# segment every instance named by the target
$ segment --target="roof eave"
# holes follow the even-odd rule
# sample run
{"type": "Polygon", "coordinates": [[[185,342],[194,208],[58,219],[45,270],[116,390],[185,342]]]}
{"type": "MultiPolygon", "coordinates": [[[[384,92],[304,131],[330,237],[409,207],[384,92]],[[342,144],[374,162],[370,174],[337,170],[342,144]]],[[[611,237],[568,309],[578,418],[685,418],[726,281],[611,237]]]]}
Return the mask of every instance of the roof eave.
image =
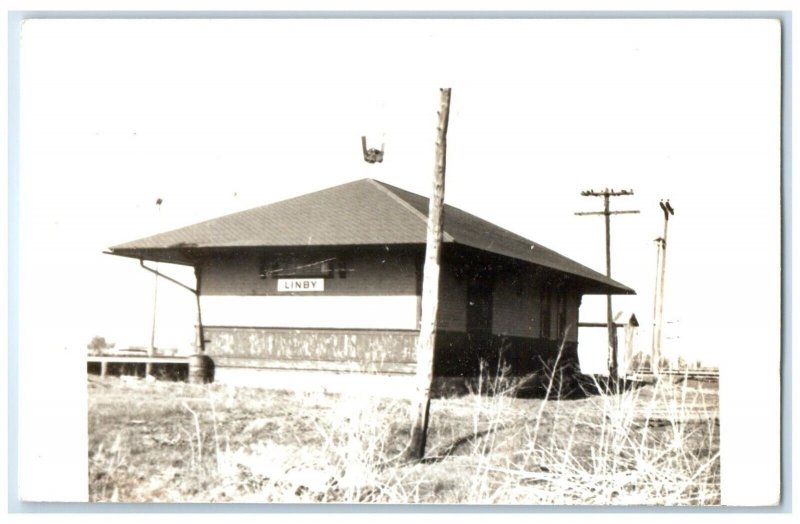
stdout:
{"type": "Polygon", "coordinates": [[[176,264],[190,266],[194,266],[194,261],[192,257],[188,256],[185,251],[180,249],[158,248],[109,248],[109,250],[104,252],[106,254],[135,259],[155,262],[176,264]]]}
{"type": "Polygon", "coordinates": [[[587,283],[582,287],[584,295],[636,295],[636,291],[633,289],[620,283],[613,281],[614,284],[604,282],[590,279],[586,277],[576,277],[587,283]]]}
{"type": "MultiPolygon", "coordinates": [[[[141,248],[131,247],[114,247],[105,252],[107,254],[140,260],[168,263],[190,266],[195,265],[197,258],[217,252],[235,250],[276,249],[299,248],[303,247],[312,248],[325,247],[329,248],[342,247],[337,245],[321,246],[216,246],[190,247],[186,246],[141,248]]],[[[569,275],[581,282],[581,292],[586,295],[636,295],[635,290],[608,278],[609,282],[594,279],[559,269],[538,264],[519,258],[454,242],[450,239],[444,239],[444,243],[464,246],[498,256],[514,259],[526,263],[543,267],[569,275]]],[[[417,245],[424,247],[424,243],[413,243],[417,245]]]]}
{"type": "MultiPolygon", "coordinates": [[[[316,244],[256,245],[226,245],[208,246],[182,245],[166,247],[110,247],[105,254],[150,261],[172,263],[192,266],[200,259],[210,256],[240,251],[255,252],[282,250],[325,249],[360,248],[370,247],[375,248],[381,248],[391,246],[403,247],[416,246],[424,248],[424,242],[417,242],[411,243],[404,242],[400,243],[372,243],[350,244],[316,244]]],[[[452,243],[449,239],[444,243],[452,243]]]]}
{"type": "MultiPolygon", "coordinates": [[[[454,244],[504,258],[514,260],[550,271],[554,271],[569,276],[577,281],[582,283],[581,288],[583,294],[590,295],[636,295],[635,290],[604,275],[597,273],[597,278],[574,272],[556,266],[533,261],[519,256],[461,242],[455,240],[454,244]]],[[[586,268],[589,273],[595,273],[592,269],[586,268]]]]}
{"type": "Polygon", "coordinates": [[[619,287],[605,286],[604,285],[605,289],[590,290],[584,291],[583,295],[636,295],[635,290],[625,287],[619,287]]]}

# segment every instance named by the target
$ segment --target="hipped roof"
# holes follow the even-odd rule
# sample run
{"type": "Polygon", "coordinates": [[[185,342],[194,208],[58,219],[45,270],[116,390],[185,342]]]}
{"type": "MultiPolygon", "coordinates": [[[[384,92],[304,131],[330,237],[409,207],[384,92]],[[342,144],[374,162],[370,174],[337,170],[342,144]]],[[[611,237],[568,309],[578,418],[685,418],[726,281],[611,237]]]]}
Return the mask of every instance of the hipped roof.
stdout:
{"type": "MultiPolygon", "coordinates": [[[[220,217],[112,247],[111,251],[114,255],[187,264],[193,263],[186,255],[187,251],[202,252],[235,248],[244,249],[270,247],[387,245],[402,244],[425,244],[429,199],[372,179],[363,179],[275,203],[220,217]]],[[[632,289],[543,246],[452,206],[444,205],[443,243],[461,245],[529,263],[589,280],[593,284],[587,292],[623,294],[634,294],[632,289]]]]}

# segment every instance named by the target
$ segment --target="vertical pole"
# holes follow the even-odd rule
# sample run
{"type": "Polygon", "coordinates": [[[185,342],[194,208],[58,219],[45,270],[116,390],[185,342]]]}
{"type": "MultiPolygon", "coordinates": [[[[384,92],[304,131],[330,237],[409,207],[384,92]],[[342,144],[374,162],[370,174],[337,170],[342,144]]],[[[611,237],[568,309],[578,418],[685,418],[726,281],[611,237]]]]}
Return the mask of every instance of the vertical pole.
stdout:
{"type": "MultiPolygon", "coordinates": [[[[622,214],[639,213],[638,210],[617,211],[613,212],[610,211],[610,196],[624,196],[633,195],[633,190],[625,190],[617,191],[606,188],[601,191],[590,190],[580,192],[584,196],[602,196],[604,200],[604,208],[602,212],[579,212],[574,214],[579,215],[603,215],[605,224],[606,272],[607,277],[611,278],[610,221],[610,215],[615,214],[622,214]]],[[[612,300],[611,294],[607,294],[607,319],[606,323],[608,330],[608,360],[609,382],[614,384],[615,391],[617,390],[618,366],[617,332],[613,321],[612,300]]]]}
{"type": "Polygon", "coordinates": [[[663,238],[656,238],[657,253],[655,286],[654,293],[653,313],[652,336],[651,365],[651,373],[655,376],[659,375],[660,346],[660,327],[658,318],[660,286],[660,277],[662,260],[663,244],[663,238]]]}
{"type": "MultiPolygon", "coordinates": [[[[155,353],[155,334],[156,330],[157,308],[158,282],[159,278],[157,272],[154,276],[154,289],[153,308],[152,323],[150,343],[147,351],[148,357],[153,357],[155,353]]],[[[152,375],[152,363],[148,361],[145,367],[145,376],[152,375]]],[[[157,261],[155,269],[158,272],[159,265],[157,261]]]]}
{"type": "MultiPolygon", "coordinates": [[[[612,297],[610,293],[607,296],[607,318],[608,340],[608,362],[609,378],[612,382],[616,382],[618,375],[618,362],[616,338],[616,329],[613,318],[612,301],[612,297]]],[[[605,237],[606,263],[606,276],[611,277],[611,251],[610,246],[611,242],[610,219],[610,196],[608,190],[604,190],[604,201],[605,237]]]]}
{"type": "Polygon", "coordinates": [[[663,236],[660,240],[660,267],[658,272],[658,276],[654,310],[655,316],[654,320],[653,343],[653,351],[654,369],[658,369],[658,361],[661,355],[661,346],[663,311],[663,303],[666,259],[667,239],[669,216],[674,212],[667,199],[666,204],[662,201],[661,206],[664,213],[664,227],[663,236]]]}
{"type": "Polygon", "coordinates": [[[200,295],[201,297],[201,270],[199,265],[195,267],[196,285],[195,289],[197,313],[196,344],[196,350],[197,354],[205,354],[205,345],[204,332],[202,320],[200,295]]]}
{"type": "MultiPolygon", "coordinates": [[[[155,348],[155,334],[156,330],[157,308],[158,282],[158,274],[154,274],[154,290],[153,309],[152,322],[150,343],[149,348],[152,354],[155,348]]],[[[159,269],[159,262],[156,262],[155,271],[157,272],[159,269]]]]}
{"type": "Polygon", "coordinates": [[[439,117],[436,142],[436,153],[432,195],[429,206],[426,246],[426,257],[424,265],[421,305],[420,333],[417,345],[417,366],[416,377],[418,398],[411,430],[411,440],[408,452],[408,458],[416,461],[424,458],[429,420],[431,386],[433,378],[434,353],[436,337],[436,322],[438,310],[442,231],[443,227],[443,206],[445,183],[446,157],[446,138],[448,126],[451,88],[441,89],[439,117]]]}
{"type": "Polygon", "coordinates": [[[205,354],[205,341],[201,310],[201,267],[198,262],[194,269],[196,280],[195,292],[197,312],[196,339],[196,346],[195,353],[188,358],[188,374],[187,379],[189,383],[196,384],[203,384],[212,381],[213,368],[209,358],[205,354]]]}
{"type": "MultiPolygon", "coordinates": [[[[155,353],[155,336],[156,330],[157,308],[158,282],[159,278],[158,276],[159,262],[156,261],[154,280],[154,288],[153,311],[151,334],[150,344],[148,350],[148,357],[153,357],[155,353]]],[[[152,363],[148,361],[145,367],[145,376],[152,375],[152,363]]],[[[160,208],[163,200],[159,197],[156,202],[159,216],[160,216],[160,208]]]]}
{"type": "Polygon", "coordinates": [[[633,360],[634,349],[633,346],[635,332],[636,328],[632,321],[632,316],[625,325],[625,354],[624,363],[621,367],[626,375],[633,372],[631,364],[633,360]]]}
{"type": "Polygon", "coordinates": [[[197,354],[203,354],[205,350],[204,332],[203,328],[201,311],[200,302],[200,295],[196,294],[197,314],[196,344],[197,354]]]}

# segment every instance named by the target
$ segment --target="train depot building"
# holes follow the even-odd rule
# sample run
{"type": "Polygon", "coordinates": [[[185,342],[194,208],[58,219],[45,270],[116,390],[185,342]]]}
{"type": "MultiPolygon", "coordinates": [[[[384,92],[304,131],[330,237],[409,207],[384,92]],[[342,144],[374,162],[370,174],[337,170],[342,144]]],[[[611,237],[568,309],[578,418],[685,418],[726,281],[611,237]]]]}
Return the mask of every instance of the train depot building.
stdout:
{"type": "MultiPolygon", "coordinates": [[[[115,246],[110,253],[135,259],[193,266],[202,327],[201,348],[215,363],[215,380],[265,386],[302,380],[351,382],[355,380],[409,380],[415,372],[415,346],[419,333],[422,275],[426,238],[428,199],[372,179],[364,179],[115,246]]],[[[437,339],[433,368],[437,377],[473,377],[482,369],[498,369],[499,363],[511,374],[531,374],[553,361],[563,342],[562,362],[577,362],[577,325],[581,296],[589,294],[633,294],[633,290],[545,247],[456,208],[445,205],[437,339]]]]}

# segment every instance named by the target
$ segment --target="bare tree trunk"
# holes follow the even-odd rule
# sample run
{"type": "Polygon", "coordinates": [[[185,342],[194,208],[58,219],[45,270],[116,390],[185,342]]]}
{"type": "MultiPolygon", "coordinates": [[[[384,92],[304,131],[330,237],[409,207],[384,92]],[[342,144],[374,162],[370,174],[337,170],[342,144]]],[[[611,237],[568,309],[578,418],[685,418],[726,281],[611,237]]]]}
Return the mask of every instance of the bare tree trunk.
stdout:
{"type": "Polygon", "coordinates": [[[424,265],[421,305],[420,332],[417,347],[417,368],[416,375],[418,402],[414,415],[408,457],[411,461],[424,458],[429,420],[430,394],[433,375],[434,352],[436,337],[436,322],[438,310],[441,245],[443,230],[443,209],[446,162],[446,138],[448,126],[451,88],[441,89],[440,109],[436,143],[436,155],[432,196],[430,200],[426,244],[426,257],[424,265]]]}

